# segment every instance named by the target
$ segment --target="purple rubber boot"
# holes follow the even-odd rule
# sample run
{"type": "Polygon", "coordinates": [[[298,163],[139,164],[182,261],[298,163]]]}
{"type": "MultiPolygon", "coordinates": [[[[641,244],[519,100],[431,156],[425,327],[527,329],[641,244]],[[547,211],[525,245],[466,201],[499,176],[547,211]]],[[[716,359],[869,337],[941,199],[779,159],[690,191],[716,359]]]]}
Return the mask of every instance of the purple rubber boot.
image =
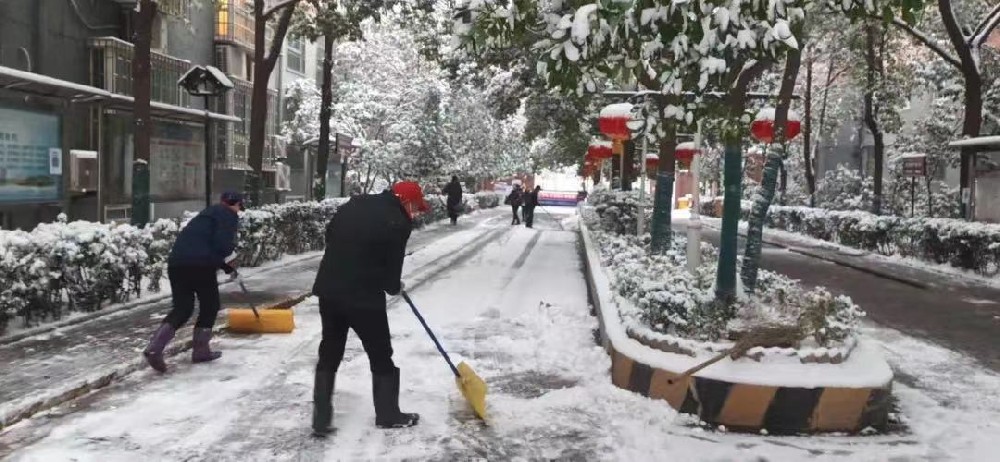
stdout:
{"type": "Polygon", "coordinates": [[[221,357],[222,352],[214,352],[210,350],[209,345],[213,332],[212,328],[195,328],[193,332],[192,363],[200,363],[213,361],[221,357]]]}
{"type": "Polygon", "coordinates": [[[175,330],[169,323],[162,323],[156,331],[151,339],[149,344],[143,353],[149,365],[155,370],[162,373],[166,372],[166,365],[164,359],[164,350],[169,343],[173,338],[175,334],[175,330]]]}

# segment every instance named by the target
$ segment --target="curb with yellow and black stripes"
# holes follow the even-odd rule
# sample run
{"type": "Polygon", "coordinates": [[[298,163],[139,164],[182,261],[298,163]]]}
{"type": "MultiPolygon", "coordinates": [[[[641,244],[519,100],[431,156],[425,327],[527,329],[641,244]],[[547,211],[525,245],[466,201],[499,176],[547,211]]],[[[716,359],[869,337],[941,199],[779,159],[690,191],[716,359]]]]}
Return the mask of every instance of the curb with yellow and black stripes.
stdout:
{"type": "MultiPolygon", "coordinates": [[[[724,426],[731,431],[759,432],[763,430],[770,434],[793,434],[827,432],[857,433],[869,427],[881,431],[887,427],[891,401],[891,379],[882,386],[861,388],[839,387],[824,387],[810,388],[771,386],[736,383],[696,376],[672,384],[670,380],[682,372],[656,368],[636,360],[615,349],[614,341],[608,333],[607,321],[602,310],[615,308],[603,303],[595,276],[595,271],[603,271],[595,260],[589,234],[585,226],[581,225],[585,267],[590,298],[600,324],[599,341],[612,358],[611,380],[615,386],[638,393],[653,399],[662,399],[679,412],[697,415],[705,423],[724,426]]],[[[601,283],[606,285],[602,274],[601,283]]]]}

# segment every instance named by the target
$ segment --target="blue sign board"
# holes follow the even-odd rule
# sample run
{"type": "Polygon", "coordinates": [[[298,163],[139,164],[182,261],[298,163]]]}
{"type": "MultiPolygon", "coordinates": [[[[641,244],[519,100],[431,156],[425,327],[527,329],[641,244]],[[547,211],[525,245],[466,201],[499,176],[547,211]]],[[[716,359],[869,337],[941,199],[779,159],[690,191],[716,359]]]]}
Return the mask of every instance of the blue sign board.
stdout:
{"type": "Polygon", "coordinates": [[[60,121],[58,116],[49,114],[0,107],[0,203],[47,202],[58,201],[60,197],[62,172],[62,153],[60,139],[60,121]]]}

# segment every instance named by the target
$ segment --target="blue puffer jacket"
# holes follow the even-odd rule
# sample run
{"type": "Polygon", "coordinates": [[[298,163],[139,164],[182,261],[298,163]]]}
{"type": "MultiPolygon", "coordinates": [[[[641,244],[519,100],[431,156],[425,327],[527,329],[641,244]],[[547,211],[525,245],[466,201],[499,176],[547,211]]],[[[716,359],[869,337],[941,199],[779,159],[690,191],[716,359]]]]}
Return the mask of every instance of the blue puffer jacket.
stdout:
{"type": "Polygon", "coordinates": [[[205,266],[219,268],[225,263],[225,259],[235,251],[239,218],[237,213],[223,205],[215,204],[205,209],[188,223],[180,232],[173,246],[168,262],[168,266],[205,266]]]}

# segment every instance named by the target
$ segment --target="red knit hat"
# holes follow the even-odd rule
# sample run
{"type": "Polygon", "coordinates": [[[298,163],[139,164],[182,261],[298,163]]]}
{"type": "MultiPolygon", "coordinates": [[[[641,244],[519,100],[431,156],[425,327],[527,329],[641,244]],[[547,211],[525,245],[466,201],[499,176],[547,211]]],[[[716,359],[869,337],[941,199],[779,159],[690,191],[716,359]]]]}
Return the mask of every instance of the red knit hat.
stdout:
{"type": "Polygon", "coordinates": [[[430,209],[424,198],[421,187],[415,182],[400,182],[393,185],[392,190],[395,195],[399,198],[402,204],[412,218],[418,214],[429,211],[430,209]]]}

